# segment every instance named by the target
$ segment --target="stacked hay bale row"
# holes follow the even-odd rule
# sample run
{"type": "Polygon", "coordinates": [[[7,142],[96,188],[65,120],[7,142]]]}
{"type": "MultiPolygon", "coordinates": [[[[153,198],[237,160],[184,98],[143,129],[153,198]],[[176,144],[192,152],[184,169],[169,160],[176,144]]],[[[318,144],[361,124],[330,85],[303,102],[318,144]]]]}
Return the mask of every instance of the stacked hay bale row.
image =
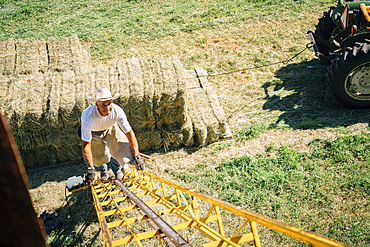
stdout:
{"type": "Polygon", "coordinates": [[[80,143],[76,134],[76,130],[79,125],[80,114],[86,106],[86,88],[93,90],[89,67],[90,69],[88,52],[84,52],[76,35],[69,38],[51,39],[47,42],[43,40],[16,40],[0,41],[0,111],[6,114],[13,131],[14,136],[26,166],[42,165],[81,158],[80,143]]]}
{"type": "MultiPolygon", "coordinates": [[[[132,58],[119,60],[111,66],[102,65],[97,67],[95,71],[95,81],[96,87],[108,87],[114,93],[119,92],[122,96],[115,102],[124,109],[129,121],[135,132],[138,139],[141,150],[158,149],[171,146],[174,147],[184,144],[184,135],[189,139],[192,131],[191,124],[187,115],[187,107],[185,74],[179,59],[151,58],[132,58]]],[[[187,145],[193,144],[187,140],[187,145]]]]}
{"type": "Polygon", "coordinates": [[[95,81],[97,87],[109,87],[113,93],[118,92],[123,96],[117,102],[124,110],[137,136],[141,150],[157,149],[182,146],[180,145],[190,146],[194,144],[201,146],[217,140],[222,136],[227,136],[231,134],[226,122],[224,113],[218,102],[214,89],[207,79],[206,71],[201,68],[186,72],[178,58],[167,59],[163,58],[132,58],[117,61],[111,66],[101,65],[96,70],[95,81]]]}
{"type": "Polygon", "coordinates": [[[77,90],[78,81],[74,71],[54,72],[49,71],[45,73],[38,72],[25,75],[19,75],[8,80],[0,79],[0,87],[2,92],[6,91],[8,96],[2,103],[3,109],[9,120],[24,162],[28,166],[40,164],[55,163],[68,160],[75,160],[81,158],[80,145],[76,132],[80,122],[80,116],[85,106],[85,102],[77,99],[86,98],[82,91],[77,90]]]}
{"type": "Polygon", "coordinates": [[[123,108],[137,136],[141,151],[181,146],[202,145],[216,140],[227,133],[227,126],[223,112],[217,101],[217,97],[208,81],[200,80],[196,76],[206,72],[199,69],[192,71],[185,71],[178,58],[134,58],[121,59],[109,65],[101,65],[92,69],[88,52],[83,50],[77,36],[72,37],[35,41],[10,40],[0,42],[0,110],[7,115],[24,162],[26,166],[45,165],[71,160],[82,159],[81,144],[76,132],[80,122],[80,115],[87,106],[87,98],[94,97],[96,88],[101,87],[108,87],[113,94],[118,92],[121,96],[114,102],[123,108]]]}

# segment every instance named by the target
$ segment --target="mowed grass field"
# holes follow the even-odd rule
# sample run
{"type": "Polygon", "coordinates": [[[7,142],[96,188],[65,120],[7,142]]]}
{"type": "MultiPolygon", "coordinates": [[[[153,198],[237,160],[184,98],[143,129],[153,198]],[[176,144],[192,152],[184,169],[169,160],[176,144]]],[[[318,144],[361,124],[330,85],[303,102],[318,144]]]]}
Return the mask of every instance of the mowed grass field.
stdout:
{"type": "MultiPolygon", "coordinates": [[[[214,86],[233,133],[234,139],[223,140],[201,147],[170,149],[165,152],[148,152],[153,160],[146,165],[148,171],[193,189],[294,226],[341,241],[350,246],[370,246],[370,135],[369,131],[370,109],[349,109],[340,107],[327,91],[325,83],[326,67],[314,57],[312,49],[307,49],[290,61],[256,69],[248,69],[287,60],[303,50],[308,42],[307,31],[313,30],[323,12],[337,2],[328,0],[246,1],[242,0],[126,1],[117,0],[47,1],[21,1],[0,0],[0,40],[60,37],[68,37],[76,33],[83,46],[91,55],[94,64],[107,63],[115,59],[136,56],[178,56],[186,69],[204,68],[213,76],[208,79],[214,86]],[[242,69],[246,70],[225,75],[218,74],[242,69]],[[309,70],[308,66],[319,66],[309,70]]],[[[64,192],[65,180],[69,177],[87,172],[84,163],[76,163],[27,173],[32,187],[30,192],[37,212],[58,210],[63,218],[61,227],[47,236],[50,246],[100,246],[104,245],[92,200],[87,191],[71,195],[71,209],[66,205],[64,192]]],[[[259,226],[259,232],[263,246],[307,246],[303,243],[259,226]]]]}

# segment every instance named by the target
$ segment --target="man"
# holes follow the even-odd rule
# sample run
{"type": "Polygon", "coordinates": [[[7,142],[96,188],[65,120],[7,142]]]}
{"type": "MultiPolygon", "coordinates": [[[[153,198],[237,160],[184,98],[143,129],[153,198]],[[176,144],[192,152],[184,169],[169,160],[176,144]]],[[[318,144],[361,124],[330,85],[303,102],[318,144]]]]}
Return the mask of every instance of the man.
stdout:
{"type": "Polygon", "coordinates": [[[111,167],[117,179],[122,180],[123,174],[121,170],[121,165],[126,170],[128,167],[127,163],[134,158],[136,169],[144,169],[144,162],[142,158],[139,154],[138,142],[122,108],[112,102],[120,96],[117,92],[113,98],[108,88],[97,88],[96,98],[90,98],[88,101],[95,104],[88,107],[81,115],[81,134],[83,155],[88,168],[88,173],[85,180],[93,182],[96,178],[96,170],[101,171],[101,180],[107,180],[109,177],[107,164],[110,160],[111,167]],[[114,161],[118,161],[118,164],[114,161]]]}

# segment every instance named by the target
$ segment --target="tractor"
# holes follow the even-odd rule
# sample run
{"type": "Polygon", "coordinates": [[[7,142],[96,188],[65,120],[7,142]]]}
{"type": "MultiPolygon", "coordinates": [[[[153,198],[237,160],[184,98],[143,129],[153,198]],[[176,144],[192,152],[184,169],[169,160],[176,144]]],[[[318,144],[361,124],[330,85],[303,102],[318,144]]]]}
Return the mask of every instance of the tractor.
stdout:
{"type": "Polygon", "coordinates": [[[329,10],[324,12],[317,25],[315,32],[308,31],[308,35],[314,50],[316,56],[321,60],[330,64],[327,76],[327,83],[329,90],[333,95],[343,106],[353,108],[370,108],[370,18],[369,14],[370,10],[370,1],[350,1],[346,2],[339,0],[337,6],[331,6],[329,10]]]}

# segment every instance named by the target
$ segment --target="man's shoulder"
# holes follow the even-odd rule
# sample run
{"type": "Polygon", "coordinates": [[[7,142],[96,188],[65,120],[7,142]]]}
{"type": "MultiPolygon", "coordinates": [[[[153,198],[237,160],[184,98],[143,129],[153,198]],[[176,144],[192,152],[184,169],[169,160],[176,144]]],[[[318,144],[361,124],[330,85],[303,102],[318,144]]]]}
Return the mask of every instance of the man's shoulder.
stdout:
{"type": "Polygon", "coordinates": [[[125,112],[124,111],[120,106],[119,106],[113,103],[113,110],[120,114],[125,112]]]}
{"type": "Polygon", "coordinates": [[[92,116],[93,112],[96,107],[95,105],[90,105],[92,106],[87,107],[83,112],[81,116],[81,118],[85,119],[86,118],[90,118],[88,117],[92,116]]]}

